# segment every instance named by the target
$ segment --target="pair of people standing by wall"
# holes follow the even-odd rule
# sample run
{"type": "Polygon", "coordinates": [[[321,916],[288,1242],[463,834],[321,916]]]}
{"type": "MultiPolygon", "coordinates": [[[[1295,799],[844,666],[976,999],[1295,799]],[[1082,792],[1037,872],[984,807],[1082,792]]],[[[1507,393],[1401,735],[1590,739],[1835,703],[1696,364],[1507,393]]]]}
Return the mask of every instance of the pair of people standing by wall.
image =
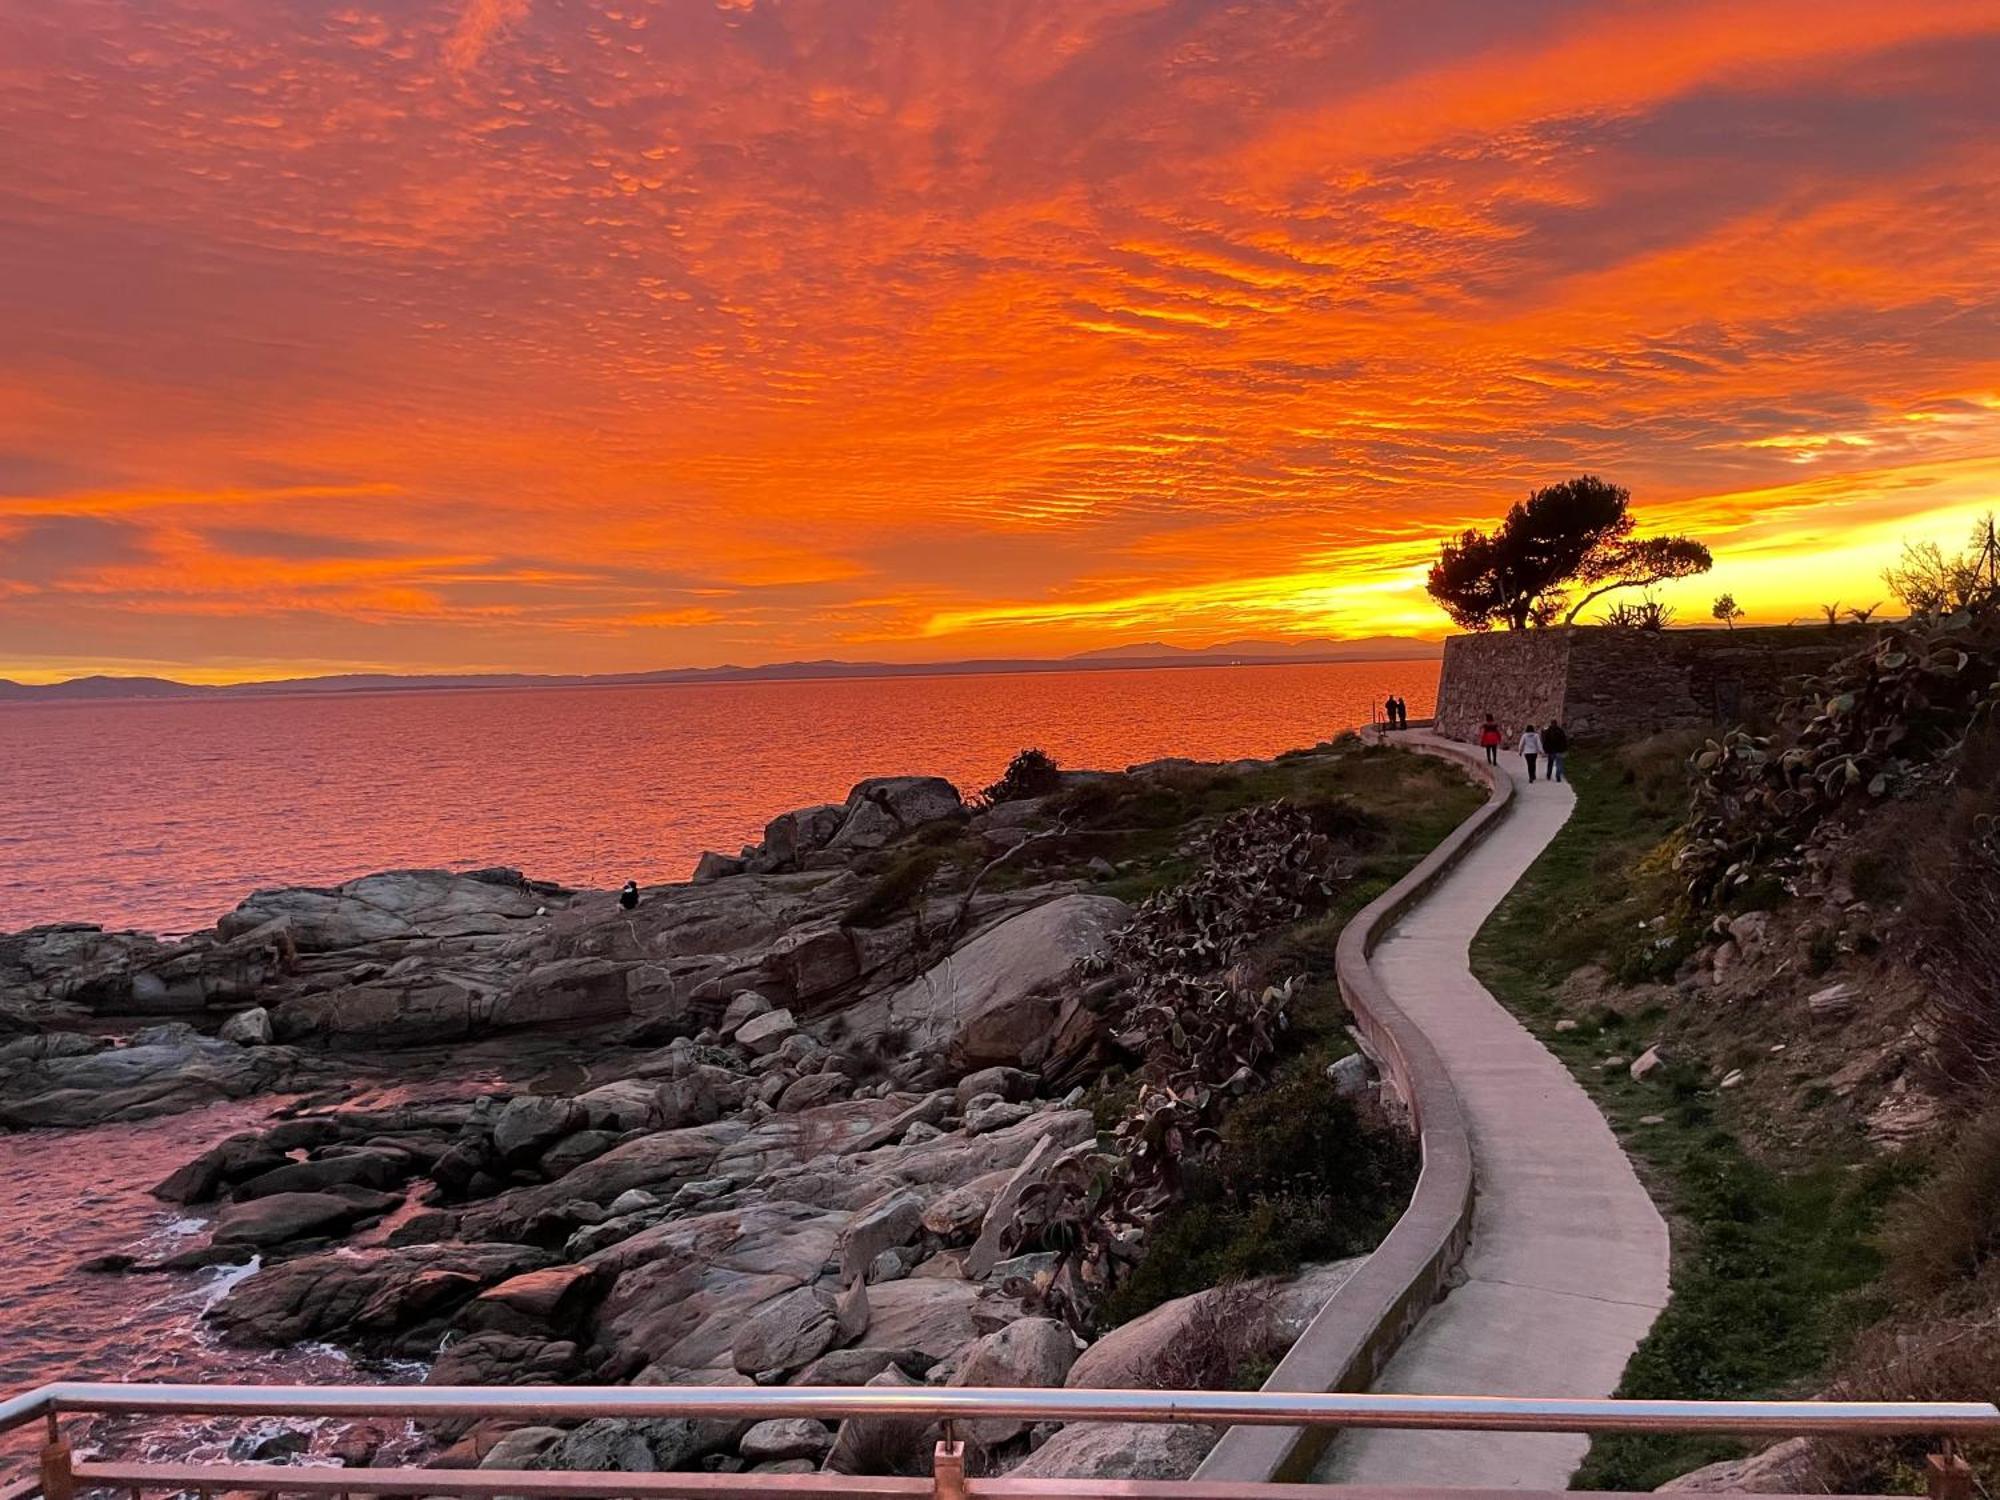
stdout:
{"type": "MultiPolygon", "coordinates": [[[[1546,755],[1550,781],[1558,782],[1566,779],[1567,736],[1560,723],[1552,721],[1545,730],[1538,730],[1531,724],[1522,730],[1516,746],[1526,766],[1529,783],[1537,782],[1538,761],[1546,755]]],[[[1479,730],[1478,741],[1484,750],[1487,764],[1497,767],[1499,750],[1504,742],[1504,734],[1497,720],[1488,712],[1479,730]]]]}
{"type": "Polygon", "coordinates": [[[1408,729],[1407,703],[1398,697],[1392,696],[1385,700],[1384,709],[1384,727],[1390,730],[1408,729]]]}

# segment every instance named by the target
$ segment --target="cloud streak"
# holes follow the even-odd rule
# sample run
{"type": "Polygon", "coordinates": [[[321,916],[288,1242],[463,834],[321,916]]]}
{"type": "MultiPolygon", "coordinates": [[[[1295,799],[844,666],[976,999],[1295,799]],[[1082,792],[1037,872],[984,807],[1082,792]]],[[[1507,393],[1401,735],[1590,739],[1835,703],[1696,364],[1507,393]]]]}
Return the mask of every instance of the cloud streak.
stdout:
{"type": "Polygon", "coordinates": [[[454,73],[463,74],[478,66],[495,40],[528,15],[531,0],[465,0],[458,19],[444,45],[443,54],[447,65],[454,73]]]}

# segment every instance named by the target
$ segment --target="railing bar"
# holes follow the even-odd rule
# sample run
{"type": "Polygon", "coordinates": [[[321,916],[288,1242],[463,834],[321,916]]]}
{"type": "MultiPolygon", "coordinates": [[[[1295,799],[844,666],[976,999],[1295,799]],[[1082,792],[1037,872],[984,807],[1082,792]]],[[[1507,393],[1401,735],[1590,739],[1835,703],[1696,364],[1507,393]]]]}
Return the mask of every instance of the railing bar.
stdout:
{"type": "MultiPolygon", "coordinates": [[[[343,1494],[359,1496],[415,1495],[457,1497],[540,1496],[552,1500],[712,1500],[767,1491],[784,1500],[916,1500],[930,1493],[930,1480],[829,1474],[781,1475],[670,1473],[639,1475],[603,1472],[401,1469],[369,1470],[367,1484],[357,1487],[337,1469],[244,1464],[227,1468],[231,1490],[269,1496],[291,1492],[324,1500],[343,1494]]],[[[1306,1500],[1327,1495],[1324,1487],[1305,1484],[1159,1480],[1002,1478],[967,1481],[970,1500],[1306,1500]]],[[[1524,1500],[1524,1492],[1489,1489],[1337,1486],[1338,1500],[1524,1500]]],[[[154,1485],[189,1479],[195,1468],[162,1466],[146,1470],[154,1485]]],[[[1631,1496],[1547,1493],[1534,1500],[1631,1500],[1631,1496]]],[[[96,1472],[133,1473],[131,1466],[103,1465],[96,1472]]]]}
{"type": "Polygon", "coordinates": [[[2000,1410],[1989,1403],[1785,1402],[1680,1402],[1273,1392],[1178,1392],[1070,1389],[837,1387],[353,1387],[146,1385],[59,1383],[7,1405],[23,1416],[76,1412],[436,1417],[516,1416],[547,1420],[603,1416],[900,1417],[932,1420],[1010,1417],[1032,1420],[1582,1432],[1618,1431],[1971,1435],[2000,1434],[2000,1410]]]}

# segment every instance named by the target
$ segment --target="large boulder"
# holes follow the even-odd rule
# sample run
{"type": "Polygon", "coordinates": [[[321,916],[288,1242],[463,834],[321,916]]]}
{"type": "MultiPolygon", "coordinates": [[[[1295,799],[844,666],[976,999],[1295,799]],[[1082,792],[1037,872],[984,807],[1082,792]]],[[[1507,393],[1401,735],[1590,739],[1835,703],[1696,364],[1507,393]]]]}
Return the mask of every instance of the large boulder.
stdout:
{"type": "Polygon", "coordinates": [[[171,1203],[198,1203],[216,1198],[224,1187],[291,1165],[290,1158],[259,1131],[234,1133],[174,1171],[152,1189],[153,1195],[171,1203]]]}
{"type": "Polygon", "coordinates": [[[493,1132],[494,1146],[505,1158],[524,1159],[538,1154],[560,1137],[588,1125],[587,1111],[579,1102],[565,1097],[529,1095],[510,1100],[496,1118],[493,1132]]]}
{"type": "Polygon", "coordinates": [[[833,1435],[822,1422],[810,1419],[790,1418],[769,1420],[753,1425],[739,1441],[738,1450],[743,1458],[753,1463],[776,1462],[795,1459],[820,1459],[831,1447],[833,1435]]]}
{"type": "Polygon", "coordinates": [[[1108,935],[1130,920],[1130,907],[1115,898],[1072,893],[1032,908],[996,925],[885,998],[854,1007],[848,1012],[852,1037],[909,1036],[920,1049],[944,1055],[957,1067],[968,1069],[1001,1064],[1034,1066],[1045,1054],[1058,1012],[1057,991],[1077,960],[1100,951],[1108,935]]]}
{"type": "MultiPolygon", "coordinates": [[[[130,1004],[135,1011],[152,1014],[236,1005],[256,999],[264,986],[289,971],[298,958],[287,920],[278,918],[219,942],[204,934],[189,938],[159,955],[132,964],[130,1004]]],[[[107,1009],[101,997],[97,1009],[107,1009]]]]}
{"type": "Polygon", "coordinates": [[[845,1284],[864,1278],[871,1264],[882,1251],[909,1244],[918,1234],[923,1222],[924,1200],[908,1188],[899,1188],[868,1205],[856,1214],[841,1237],[841,1278],[845,1284]]]}
{"type": "Polygon", "coordinates": [[[147,1118],[225,1099],[240,1098],[273,1090],[296,1075],[305,1063],[291,1048],[238,1046],[177,1023],[140,1032],[131,1045],[75,1054],[23,1059],[0,1069],[0,1128],[70,1127],[147,1118]]]}
{"type": "Polygon", "coordinates": [[[286,1193],[321,1193],[345,1186],[381,1190],[400,1186],[416,1174],[417,1162],[408,1154],[394,1151],[361,1149],[299,1161],[285,1161],[238,1183],[231,1194],[239,1202],[286,1193]]]}
{"type": "Polygon", "coordinates": [[[775,868],[795,868],[802,858],[823,848],[837,832],[845,818],[847,809],[839,804],[820,804],[780,814],[765,826],[762,852],[775,868]]]}
{"type": "MultiPolygon", "coordinates": [[[[908,1472],[932,1451],[941,1434],[939,1424],[925,1419],[857,1418],[843,1420],[823,1465],[828,1472],[850,1474],[908,1472]]],[[[922,1385],[893,1364],[865,1382],[869,1387],[910,1388],[922,1385]]]]}
{"type": "Polygon", "coordinates": [[[1160,1424],[1090,1424],[1068,1425],[1008,1473],[1009,1478],[1045,1478],[1171,1480],[1190,1477],[1219,1436],[1215,1428],[1160,1424]]]}
{"type": "MultiPolygon", "coordinates": [[[[513,1429],[499,1437],[479,1460],[478,1467],[485,1469],[516,1471],[533,1467],[535,1460],[564,1437],[564,1429],[539,1425],[513,1429]]],[[[478,1384],[482,1381],[454,1381],[449,1383],[478,1384]]]]}
{"type": "Polygon", "coordinates": [[[310,1192],[284,1192],[228,1206],[219,1217],[212,1235],[215,1244],[267,1248],[294,1240],[340,1234],[365,1219],[381,1217],[400,1200],[385,1195],[356,1191],[345,1194],[310,1192]]]}
{"type": "Polygon", "coordinates": [[[600,957],[575,957],[536,965],[503,992],[494,1007],[489,1022],[497,1027],[528,1026],[622,1019],[632,1012],[629,982],[632,965],[600,957]]]}
{"type": "Polygon", "coordinates": [[[230,1016],[217,1031],[221,1040],[244,1046],[262,1046],[271,1044],[274,1038],[270,1012],[262,1006],[255,1006],[230,1016]]]}
{"type": "Polygon", "coordinates": [[[985,1333],[975,1318],[975,1308],[982,1314],[1004,1315],[1005,1305],[984,1301],[979,1288],[971,1283],[919,1276],[868,1287],[871,1316],[864,1347],[896,1351],[914,1351],[931,1360],[942,1360],[985,1333]]]}
{"type": "Polygon", "coordinates": [[[605,1084],[577,1096],[576,1102],[584,1111],[588,1127],[593,1130],[630,1131],[659,1123],[662,1113],[658,1087],[644,1080],[628,1079],[605,1084]]]}
{"type": "Polygon", "coordinates": [[[925,1230],[947,1244],[969,1243],[977,1233],[995,1199],[1013,1175],[1014,1169],[1008,1168],[982,1174],[938,1196],[925,1208],[921,1222],[925,1230]]]}
{"type": "Polygon", "coordinates": [[[285,998],[272,1009],[273,1030],[283,1041],[318,1040],[337,1043],[357,1040],[366,1045],[416,1045],[461,1040],[489,1028],[499,999],[491,985],[457,974],[420,967],[391,979],[386,975],[324,991],[285,998]]]}
{"type": "Polygon", "coordinates": [[[550,1340],[492,1330],[475,1332],[447,1343],[424,1379],[427,1385],[530,1385],[562,1382],[575,1378],[580,1363],[578,1347],[568,1340],[550,1340]]]}
{"type": "Polygon", "coordinates": [[[732,1357],[736,1370],[751,1375],[794,1369],[815,1359],[835,1343],[837,1328],[834,1299],[812,1288],[799,1288],[778,1298],[743,1327],[732,1344],[732,1357]]]}
{"type": "Polygon", "coordinates": [[[1658,1487],[1657,1493],[1766,1494],[1797,1494],[1805,1490],[1812,1465],[1813,1452],[1810,1438],[1791,1438],[1745,1458],[1711,1464],[1682,1475],[1658,1487]]]}
{"type": "Polygon", "coordinates": [[[541,1451],[532,1464],[535,1469],[598,1472],[669,1472],[689,1467],[699,1458],[729,1444],[741,1428],[732,1423],[681,1418],[647,1419],[600,1418],[587,1421],[541,1451]]]}
{"type": "MultiPolygon", "coordinates": [[[[226,1335],[245,1341],[279,1346],[335,1336],[345,1339],[383,1340],[418,1326],[443,1327],[443,1318],[484,1287],[551,1262],[546,1252],[512,1244],[444,1244],[358,1251],[332,1251],[267,1265],[235,1286],[207,1315],[226,1335]]],[[[434,1334],[423,1344],[426,1358],[437,1344],[434,1334]]]]}
{"type": "Polygon", "coordinates": [[[479,1293],[460,1318],[467,1327],[522,1334],[561,1334],[576,1330],[611,1281],[609,1273],[601,1266],[573,1264],[527,1271],[479,1293]]]}
{"type": "Polygon", "coordinates": [[[1154,1388],[1168,1381],[1239,1369],[1247,1364],[1272,1363],[1282,1357],[1328,1301],[1366,1260],[1365,1256],[1307,1267],[1294,1277],[1265,1279],[1211,1288],[1169,1301],[1103,1334],[1078,1357],[1068,1371],[1066,1383],[1079,1389],[1154,1388]]]}
{"type": "Polygon", "coordinates": [[[764,1056],[777,1051],[798,1029],[792,1013],[789,1009],[779,1009],[751,1018],[738,1029],[735,1039],[738,1044],[755,1056],[764,1056]]]}
{"type": "MultiPolygon", "coordinates": [[[[955,1386],[986,1387],[1061,1387],[1077,1357],[1076,1340],[1064,1324],[1045,1317],[1024,1317],[979,1340],[963,1358],[950,1383],[955,1386]]],[[[1030,1425],[1025,1419],[999,1418],[969,1422],[966,1427],[974,1440],[990,1448],[1016,1437],[1030,1425]]]]}
{"type": "Polygon", "coordinates": [[[956,788],[943,778],[916,776],[870,778],[859,783],[849,792],[841,825],[826,847],[843,852],[879,848],[924,824],[963,815],[963,802],[956,788]]]}
{"type": "Polygon", "coordinates": [[[291,941],[301,953],[336,950],[389,941],[499,935],[520,931],[550,899],[518,881],[510,885],[489,877],[492,872],[464,876],[441,870],[400,870],[368,875],[332,888],[293,888],[257,891],[217,923],[217,934],[227,941],[281,918],[287,922],[291,941]]]}

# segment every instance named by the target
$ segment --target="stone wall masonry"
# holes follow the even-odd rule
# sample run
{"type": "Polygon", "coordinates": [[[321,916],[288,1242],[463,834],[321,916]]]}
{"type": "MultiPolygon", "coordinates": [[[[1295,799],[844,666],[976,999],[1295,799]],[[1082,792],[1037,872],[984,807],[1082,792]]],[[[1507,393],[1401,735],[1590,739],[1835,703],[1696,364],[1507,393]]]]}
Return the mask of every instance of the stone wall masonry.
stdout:
{"type": "Polygon", "coordinates": [[[1448,738],[1471,743],[1487,712],[1499,719],[1509,745],[1525,723],[1544,724],[1562,715],[1574,631],[1567,628],[1463,634],[1446,639],[1437,699],[1435,730],[1448,738]]]}
{"type": "Polygon", "coordinates": [[[1575,626],[1461,635],[1446,640],[1436,716],[1439,734],[1470,742],[1488,711],[1500,721],[1510,747],[1524,724],[1559,720],[1576,736],[1619,735],[1768,721],[1778,710],[1794,678],[1819,671],[1869,642],[1869,627],[1782,626],[1648,632],[1600,626],[1575,626]]]}
{"type": "Polygon", "coordinates": [[[1562,718],[1572,733],[1582,735],[1641,733],[1732,724],[1765,724],[1776,715],[1794,678],[1820,671],[1868,642],[1874,634],[1868,627],[1781,626],[1648,632],[1599,627],[1573,627],[1562,718]]]}

